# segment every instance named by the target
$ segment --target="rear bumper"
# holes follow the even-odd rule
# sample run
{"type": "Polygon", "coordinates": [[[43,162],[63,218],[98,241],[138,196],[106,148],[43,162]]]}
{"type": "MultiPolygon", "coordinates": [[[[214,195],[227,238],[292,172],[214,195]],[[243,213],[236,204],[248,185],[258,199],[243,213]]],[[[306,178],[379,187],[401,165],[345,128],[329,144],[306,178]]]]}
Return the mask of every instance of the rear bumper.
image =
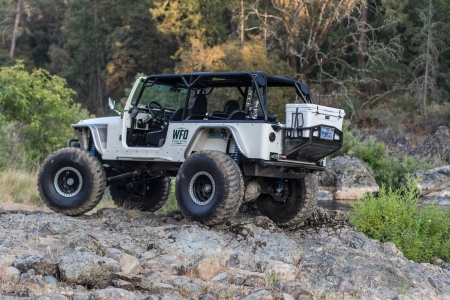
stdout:
{"type": "Polygon", "coordinates": [[[299,160],[303,160],[315,162],[337,151],[342,147],[343,139],[343,135],[342,131],[334,127],[323,125],[316,125],[318,126],[308,127],[286,128],[284,132],[284,151],[283,155],[290,159],[299,160]],[[321,130],[327,130],[333,134],[327,135],[327,139],[321,137],[321,130]]]}

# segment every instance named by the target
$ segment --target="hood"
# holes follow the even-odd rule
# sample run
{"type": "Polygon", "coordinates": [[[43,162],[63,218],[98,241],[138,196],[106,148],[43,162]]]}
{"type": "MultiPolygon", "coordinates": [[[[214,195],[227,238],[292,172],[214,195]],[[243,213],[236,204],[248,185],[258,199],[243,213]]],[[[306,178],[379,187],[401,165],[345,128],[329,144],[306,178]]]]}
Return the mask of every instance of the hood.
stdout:
{"type": "Polygon", "coordinates": [[[113,116],[109,117],[104,117],[96,118],[81,120],[76,124],[71,125],[73,126],[88,125],[106,125],[110,123],[111,121],[116,120],[122,118],[119,116],[113,116]]]}

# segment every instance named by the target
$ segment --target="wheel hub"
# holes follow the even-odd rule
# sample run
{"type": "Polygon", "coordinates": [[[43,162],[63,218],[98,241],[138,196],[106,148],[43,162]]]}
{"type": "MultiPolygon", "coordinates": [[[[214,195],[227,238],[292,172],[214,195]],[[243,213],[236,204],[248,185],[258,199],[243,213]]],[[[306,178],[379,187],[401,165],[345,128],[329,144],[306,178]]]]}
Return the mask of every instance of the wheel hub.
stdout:
{"type": "Polygon", "coordinates": [[[282,187],[281,190],[277,190],[278,186],[279,187],[277,183],[274,183],[273,192],[271,195],[273,200],[277,202],[284,203],[289,199],[290,195],[290,191],[288,182],[285,182],[282,187]]]}
{"type": "Polygon", "coordinates": [[[212,188],[210,184],[206,184],[203,188],[203,190],[205,193],[209,193],[212,189],[212,188]]]}
{"type": "Polygon", "coordinates": [[[214,196],[215,192],[215,183],[213,177],[207,172],[202,171],[195,174],[191,180],[189,188],[190,192],[191,198],[195,203],[202,206],[210,203],[214,196]]]}
{"type": "Polygon", "coordinates": [[[79,171],[72,167],[64,167],[57,172],[54,178],[54,186],[58,194],[66,198],[75,196],[80,192],[83,185],[82,177],[79,171]]]}

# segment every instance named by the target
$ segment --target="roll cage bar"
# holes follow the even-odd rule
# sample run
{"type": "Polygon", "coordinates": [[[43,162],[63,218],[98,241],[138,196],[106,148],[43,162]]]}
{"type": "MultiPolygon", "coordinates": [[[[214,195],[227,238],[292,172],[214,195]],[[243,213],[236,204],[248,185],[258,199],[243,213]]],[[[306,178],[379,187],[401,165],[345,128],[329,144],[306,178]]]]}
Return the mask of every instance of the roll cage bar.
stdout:
{"type": "Polygon", "coordinates": [[[188,88],[181,119],[184,121],[190,98],[190,91],[198,89],[202,89],[218,87],[237,87],[242,96],[246,99],[249,91],[249,87],[255,90],[261,106],[264,116],[264,121],[268,123],[268,110],[267,87],[294,87],[298,96],[300,96],[305,103],[313,104],[314,102],[309,88],[304,84],[287,77],[279,76],[273,76],[269,75],[264,72],[195,72],[197,73],[177,74],[165,74],[151,75],[143,79],[143,84],[135,103],[135,107],[139,103],[145,88],[157,84],[169,85],[175,88],[188,88]],[[245,92],[241,89],[245,86],[245,92]]]}

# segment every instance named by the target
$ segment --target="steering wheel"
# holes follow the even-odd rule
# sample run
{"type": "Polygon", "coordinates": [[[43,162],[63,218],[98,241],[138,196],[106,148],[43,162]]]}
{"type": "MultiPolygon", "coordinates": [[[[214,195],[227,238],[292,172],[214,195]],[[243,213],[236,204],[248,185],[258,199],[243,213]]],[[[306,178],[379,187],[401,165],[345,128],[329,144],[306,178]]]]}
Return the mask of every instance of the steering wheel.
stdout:
{"type": "Polygon", "coordinates": [[[164,108],[159,103],[155,101],[152,101],[148,103],[149,114],[153,117],[156,121],[163,122],[166,120],[166,114],[164,108]],[[151,106],[154,105],[158,107],[163,113],[163,117],[157,115],[152,111],[151,106]]]}

